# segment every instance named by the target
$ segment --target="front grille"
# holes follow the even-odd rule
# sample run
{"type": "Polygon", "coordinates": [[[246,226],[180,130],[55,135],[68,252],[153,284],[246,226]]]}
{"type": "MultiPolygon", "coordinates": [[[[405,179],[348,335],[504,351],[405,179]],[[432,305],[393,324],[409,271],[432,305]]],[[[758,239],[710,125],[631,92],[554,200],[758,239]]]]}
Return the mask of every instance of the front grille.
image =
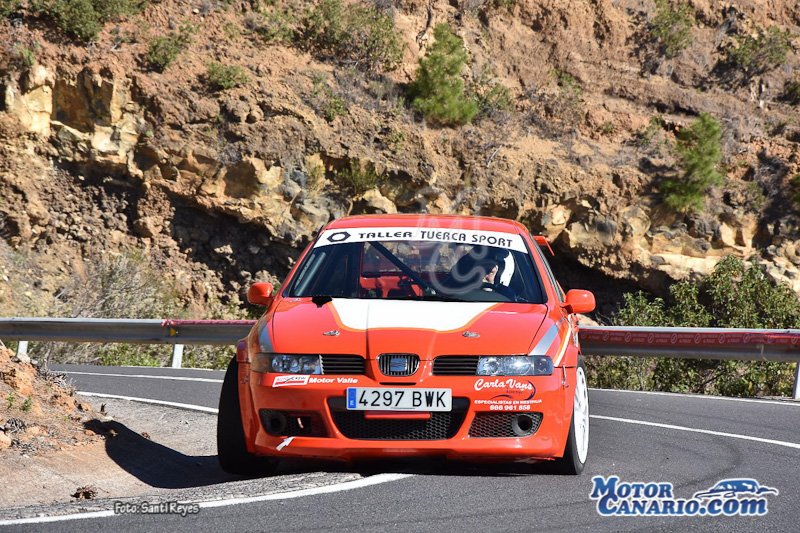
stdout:
{"type": "Polygon", "coordinates": [[[467,376],[465,375],[474,376],[477,374],[478,363],[481,356],[440,356],[435,358],[433,366],[433,375],[448,375],[453,376],[458,375],[467,376]]]}
{"type": "Polygon", "coordinates": [[[297,436],[320,437],[327,437],[328,433],[324,423],[319,413],[312,411],[290,411],[261,409],[259,412],[259,417],[264,428],[270,434],[278,436],[297,436]]]}
{"type": "Polygon", "coordinates": [[[414,374],[418,369],[420,361],[418,355],[414,354],[380,354],[378,357],[378,363],[380,371],[387,376],[409,376],[414,374]]]}
{"type": "Polygon", "coordinates": [[[538,430],[542,420],[542,413],[534,412],[528,413],[477,413],[470,427],[469,433],[469,437],[480,438],[519,437],[524,437],[532,435],[538,430]],[[525,420],[519,421],[520,416],[528,417],[525,420]]]}
{"type": "Polygon", "coordinates": [[[332,355],[330,354],[326,355],[321,355],[322,361],[322,374],[347,375],[365,375],[365,359],[358,355],[342,355],[338,354],[332,355]]]}
{"type": "Polygon", "coordinates": [[[344,404],[343,399],[329,399],[333,421],[341,433],[347,438],[359,440],[443,440],[454,437],[464,422],[470,400],[461,401],[457,398],[453,399],[453,411],[447,412],[432,412],[430,420],[386,419],[366,419],[364,411],[335,410],[336,406],[344,404]]]}

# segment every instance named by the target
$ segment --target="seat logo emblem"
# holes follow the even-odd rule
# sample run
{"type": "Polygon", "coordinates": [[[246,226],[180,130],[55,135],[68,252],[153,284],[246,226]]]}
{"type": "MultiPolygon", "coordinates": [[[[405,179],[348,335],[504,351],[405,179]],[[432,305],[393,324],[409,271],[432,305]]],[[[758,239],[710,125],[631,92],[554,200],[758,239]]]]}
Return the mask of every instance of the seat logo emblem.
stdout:
{"type": "Polygon", "coordinates": [[[390,359],[390,371],[393,372],[404,372],[402,373],[408,372],[408,360],[404,357],[395,357],[390,359]]]}

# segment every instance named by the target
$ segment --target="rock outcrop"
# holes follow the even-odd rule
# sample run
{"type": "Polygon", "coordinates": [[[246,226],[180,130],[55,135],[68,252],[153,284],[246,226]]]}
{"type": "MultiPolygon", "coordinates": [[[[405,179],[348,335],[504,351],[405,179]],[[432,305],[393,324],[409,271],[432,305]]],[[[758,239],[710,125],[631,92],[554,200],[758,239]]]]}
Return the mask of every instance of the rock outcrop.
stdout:
{"type": "MultiPolygon", "coordinates": [[[[715,78],[729,19],[798,30],[800,12],[788,2],[743,2],[737,7],[694,1],[699,21],[690,50],[671,61],[649,54],[641,33],[653,11],[639,2],[602,2],[567,7],[556,1],[519,1],[509,12],[483,7],[479,18],[440,2],[432,7],[435,20],[450,20],[459,30],[473,56],[472,69],[493,62],[498,78],[516,98],[515,106],[458,129],[434,128],[419,121],[396,94],[410,78],[420,48],[413,36],[426,25],[427,10],[413,2],[405,3],[397,18],[408,42],[404,66],[390,76],[366,79],[287,47],[264,44],[255,33],[222,39],[219,27],[242,26],[250,4],[195,17],[209,29],[183,54],[180,64],[159,75],[142,63],[144,41],[109,50],[110,30],[105,30],[92,50],[69,44],[48,43],[38,63],[28,69],[6,64],[0,83],[3,94],[0,235],[14,247],[63,247],[73,259],[133,246],[162,250],[166,270],[194,280],[183,284],[187,294],[206,299],[210,275],[217,278],[215,291],[243,290],[252,279],[280,279],[320,225],[345,214],[415,212],[478,214],[519,219],[551,241],[566,265],[583,265],[608,282],[615,280],[664,294],[672,281],[704,276],[727,254],[761,261],[771,276],[800,292],[799,217],[785,191],[790,177],[800,170],[800,135],[792,132],[798,109],[779,99],[786,72],[766,71],[754,98],[747,88],[715,78]],[[658,182],[674,173],[674,159],[664,144],[699,111],[710,111],[726,123],[726,187],[711,191],[705,214],[685,215],[666,211],[658,195],[658,182]],[[248,86],[216,93],[201,85],[207,55],[244,65],[253,78],[248,86]],[[560,87],[553,73],[568,73],[583,92],[571,111],[558,102],[560,87]],[[320,110],[320,98],[329,93],[345,99],[349,112],[332,119],[320,110]],[[562,115],[547,115],[557,103],[581,118],[555,133],[545,123],[561,123],[562,115]],[[663,114],[659,145],[640,142],[655,113],[663,114]],[[357,186],[342,179],[344,169],[372,171],[357,186]],[[781,134],[771,134],[781,116],[787,116],[781,134]]],[[[180,3],[164,1],[142,15],[154,25],[181,12],[180,3]]],[[[785,65],[800,66],[793,52],[785,65]]],[[[132,22],[116,31],[134,31],[132,22]]],[[[73,268],[63,260],[55,269],[73,268]]]]}

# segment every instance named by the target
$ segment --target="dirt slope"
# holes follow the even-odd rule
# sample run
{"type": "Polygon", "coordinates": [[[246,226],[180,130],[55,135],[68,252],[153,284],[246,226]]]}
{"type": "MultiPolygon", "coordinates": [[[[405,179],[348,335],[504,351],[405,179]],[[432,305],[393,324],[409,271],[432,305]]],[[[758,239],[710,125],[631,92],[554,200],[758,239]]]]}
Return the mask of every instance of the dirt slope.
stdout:
{"type": "MultiPolygon", "coordinates": [[[[9,280],[0,281],[2,314],[52,313],[52,295],[76,279],[88,281],[93,264],[107,255],[138,248],[195,316],[206,316],[221,298],[225,303],[255,280],[280,281],[317,227],[333,218],[356,212],[438,212],[493,215],[519,219],[554,242],[565,285],[597,290],[606,316],[617,306],[621,292],[639,286],[663,295],[672,281],[706,275],[721,257],[731,253],[762,262],[774,278],[800,288],[797,208],[791,200],[791,178],[800,171],[798,108],[785,97],[799,65],[800,9],[794,1],[690,2],[695,11],[689,46],[672,58],[665,57],[647,29],[655,14],[655,2],[534,0],[500,2],[404,0],[377,4],[391,13],[405,48],[397,69],[383,74],[354,69],[352,63],[308,48],[301,38],[289,44],[263,38],[289,3],[162,1],[149,3],[142,12],[109,24],[90,45],[64,36],[48,19],[24,8],[0,24],[0,39],[8,53],[0,61],[0,236],[0,258],[9,280]],[[405,91],[438,23],[447,21],[463,39],[471,60],[462,73],[468,84],[488,72],[510,92],[512,105],[459,128],[432,126],[410,108],[405,91]],[[727,185],[709,191],[706,212],[686,216],[662,208],[658,185],[676,174],[670,144],[677,130],[691,123],[701,111],[712,115],[724,126],[722,171],[727,185]],[[792,47],[780,65],[750,75],[730,66],[728,51],[743,39],[772,26],[792,33],[792,47]],[[198,30],[172,65],[159,73],[146,58],[154,39],[179,31],[186,22],[198,30]],[[241,67],[250,80],[237,89],[215,90],[207,83],[207,64],[211,61],[241,67]],[[355,164],[375,171],[365,190],[354,190],[341,175],[355,164]],[[19,55],[22,48],[35,50],[35,64],[26,66],[19,55]]],[[[299,14],[312,4],[299,1],[289,11],[299,14]]]]}

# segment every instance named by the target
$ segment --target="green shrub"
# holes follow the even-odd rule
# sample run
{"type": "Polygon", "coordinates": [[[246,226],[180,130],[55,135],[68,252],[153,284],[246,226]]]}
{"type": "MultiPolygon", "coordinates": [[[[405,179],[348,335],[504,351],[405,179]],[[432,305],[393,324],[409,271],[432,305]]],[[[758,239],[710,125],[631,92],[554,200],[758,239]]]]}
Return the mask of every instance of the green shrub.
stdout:
{"type": "Polygon", "coordinates": [[[757,75],[773,69],[786,62],[788,53],[793,49],[791,44],[792,34],[788,31],[782,31],[776,26],[771,26],[765,31],[759,29],[757,38],[750,34],[743,36],[736,36],[737,46],[728,47],[728,61],[735,67],[739,68],[747,76],[757,75]]]}
{"type": "Polygon", "coordinates": [[[235,23],[231,22],[226,22],[222,27],[223,32],[228,40],[236,40],[241,36],[241,32],[239,28],[235,23]]]}
{"type": "Polygon", "coordinates": [[[343,116],[347,114],[347,106],[345,101],[337,95],[331,94],[323,108],[323,114],[327,121],[331,122],[339,116],[343,116]]]}
{"type": "Polygon", "coordinates": [[[22,45],[12,47],[12,53],[22,66],[24,68],[28,69],[34,66],[37,61],[37,55],[41,49],[40,45],[37,43],[30,48],[22,45]]]}
{"type": "Polygon", "coordinates": [[[148,50],[147,58],[152,67],[161,72],[165,70],[173,63],[184,48],[191,44],[193,37],[199,29],[187,21],[185,21],[176,32],[172,32],[164,36],[151,40],[148,50]]]}
{"type": "Polygon", "coordinates": [[[668,58],[674,57],[692,42],[691,29],[695,21],[695,14],[693,9],[685,0],[656,0],[656,10],[655,15],[648,25],[648,29],[653,38],[659,43],[660,51],[668,58]]]}
{"type": "Polygon", "coordinates": [[[347,114],[348,110],[345,100],[335,93],[325,82],[323,74],[317,74],[312,78],[313,88],[313,104],[315,108],[328,122],[332,122],[339,116],[343,116],[347,114]]]}
{"type": "Polygon", "coordinates": [[[27,397],[20,407],[22,411],[27,412],[31,410],[33,406],[33,402],[32,395],[28,395],[27,397]]]}
{"type": "Polygon", "coordinates": [[[148,50],[147,58],[151,65],[158,71],[163,72],[171,64],[175,61],[183,47],[173,34],[165,37],[159,37],[151,40],[148,50]]]}
{"type": "Polygon", "coordinates": [[[87,41],[94,40],[102,29],[102,25],[99,15],[94,9],[92,0],[56,0],[52,5],[51,11],[57,20],[61,28],[68,33],[80,39],[87,41]]]}
{"type": "Polygon", "coordinates": [[[517,0],[493,0],[492,5],[497,9],[504,9],[509,15],[513,13],[513,8],[516,6],[517,0]]]}
{"type": "Polygon", "coordinates": [[[661,155],[663,147],[669,145],[664,131],[664,123],[663,118],[659,113],[651,117],[648,125],[637,130],[634,134],[634,143],[639,147],[655,153],[661,155]]]}
{"type": "Polygon", "coordinates": [[[0,0],[0,18],[8,17],[13,14],[19,9],[20,5],[20,0],[0,0]]]}
{"type": "MultiPolygon", "coordinates": [[[[728,256],[718,263],[713,273],[697,284],[682,282],[671,286],[668,306],[660,297],[650,302],[643,293],[625,294],[623,307],[616,318],[617,324],[630,326],[769,328],[773,329],[800,328],[800,300],[788,286],[772,283],[760,265],[746,264],[736,257],[728,256]]],[[[744,396],[790,394],[793,380],[792,365],[783,363],[641,358],[591,358],[591,376],[601,386],[744,396]]]]}
{"type": "Polygon", "coordinates": [[[795,202],[796,206],[800,209],[800,174],[795,174],[789,181],[791,189],[791,199],[795,202]]]}
{"type": "Polygon", "coordinates": [[[435,122],[446,125],[458,125],[470,122],[478,111],[478,105],[464,94],[464,83],[459,75],[468,58],[461,38],[455,35],[448,24],[442,22],[434,28],[434,41],[424,58],[420,60],[415,79],[409,87],[409,93],[412,99],[412,106],[426,117],[435,122]]]}
{"type": "Polygon", "coordinates": [[[757,210],[767,202],[767,198],[761,185],[758,181],[750,181],[745,187],[744,191],[747,202],[754,210],[757,210]]]}
{"type": "Polygon", "coordinates": [[[406,142],[406,135],[404,131],[398,129],[393,127],[388,133],[386,141],[388,145],[393,152],[397,152],[402,149],[406,142]]]}
{"type": "Polygon", "coordinates": [[[314,198],[322,189],[325,182],[325,166],[321,163],[311,165],[307,170],[306,191],[314,198]]]}
{"type": "Polygon", "coordinates": [[[710,187],[724,184],[724,176],[715,169],[722,157],[721,144],[722,131],[719,123],[706,113],[701,113],[699,119],[689,127],[681,129],[677,134],[676,152],[679,158],[678,165],[682,172],[681,177],[665,181],[661,188],[665,204],[672,209],[682,212],[705,210],[705,194],[710,187]]]}
{"type": "Polygon", "coordinates": [[[381,183],[383,176],[377,173],[373,163],[369,162],[363,165],[359,160],[351,160],[350,167],[337,172],[335,176],[336,180],[343,189],[348,191],[357,196],[361,195],[367,191],[378,186],[381,183]]]}
{"type": "MultiPolygon", "coordinates": [[[[119,256],[104,255],[90,260],[83,276],[75,274],[58,293],[56,302],[49,310],[50,316],[62,316],[84,318],[180,318],[180,306],[177,296],[161,273],[155,270],[141,251],[131,251],[119,256]]],[[[154,364],[168,360],[172,348],[163,346],[83,343],[78,344],[37,342],[31,346],[31,356],[36,359],[58,363],[154,364]]]]}
{"type": "Polygon", "coordinates": [[[795,79],[789,82],[787,82],[783,98],[793,104],[800,104],[800,77],[795,77],[795,79]]]}
{"type": "Polygon", "coordinates": [[[152,366],[156,367],[163,366],[167,361],[169,356],[168,353],[171,347],[139,346],[123,343],[116,343],[100,347],[93,356],[98,364],[105,366],[152,366]]]}
{"type": "Polygon", "coordinates": [[[261,9],[257,12],[248,14],[245,20],[245,24],[249,29],[257,34],[268,43],[292,44],[295,40],[298,18],[296,6],[290,3],[273,6],[270,10],[261,9]]]}
{"type": "Polygon", "coordinates": [[[508,89],[497,81],[492,71],[485,69],[481,73],[477,78],[472,80],[468,92],[477,105],[479,117],[488,115],[494,111],[509,110],[512,106],[512,101],[508,89]]]}
{"type": "Polygon", "coordinates": [[[207,66],[207,81],[215,89],[225,90],[244,85],[251,80],[243,68],[235,65],[228,66],[212,61],[207,66]]]}
{"type": "Polygon", "coordinates": [[[103,22],[108,21],[117,20],[125,16],[137,13],[141,10],[145,2],[140,0],[93,0],[94,9],[98,16],[103,22]]]}
{"type": "Polygon", "coordinates": [[[351,10],[349,46],[355,49],[354,59],[357,67],[367,71],[382,71],[389,72],[395,70],[399,65],[404,53],[404,42],[398,30],[390,13],[373,7],[354,6],[351,10]]]}
{"type": "Polygon", "coordinates": [[[318,50],[333,52],[343,47],[347,37],[347,11],[341,0],[322,0],[308,10],[301,22],[303,32],[309,45],[318,50]]]}
{"type": "Polygon", "coordinates": [[[584,121],[583,91],[579,81],[571,75],[558,69],[553,69],[549,73],[545,84],[530,95],[531,107],[531,120],[546,132],[554,136],[558,136],[576,127],[584,121]]]}
{"type": "Polygon", "coordinates": [[[38,11],[43,15],[53,17],[64,31],[84,41],[94,40],[102,29],[105,23],[140,11],[144,3],[137,0],[44,0],[33,4],[32,9],[38,11]]]}
{"type": "Polygon", "coordinates": [[[398,67],[404,51],[403,40],[390,13],[379,9],[373,5],[362,3],[344,5],[341,0],[321,0],[307,11],[300,22],[300,30],[307,47],[315,53],[355,65],[359,69],[369,72],[378,71],[392,71],[398,67]]]}

